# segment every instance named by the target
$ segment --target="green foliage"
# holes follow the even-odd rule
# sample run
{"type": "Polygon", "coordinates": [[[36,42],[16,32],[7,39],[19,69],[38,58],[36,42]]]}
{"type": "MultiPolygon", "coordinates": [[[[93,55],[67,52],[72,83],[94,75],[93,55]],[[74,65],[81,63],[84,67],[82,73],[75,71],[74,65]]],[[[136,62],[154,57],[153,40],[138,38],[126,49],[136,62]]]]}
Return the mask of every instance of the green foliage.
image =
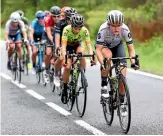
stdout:
{"type": "Polygon", "coordinates": [[[138,43],[137,41],[135,48],[136,46],[136,51],[139,55],[140,60],[141,70],[146,71],[157,74],[162,75],[163,75],[163,62],[162,64],[163,58],[163,45],[162,40],[163,42],[163,36],[158,36],[160,37],[154,37],[148,41],[147,41],[144,43],[138,43]]]}

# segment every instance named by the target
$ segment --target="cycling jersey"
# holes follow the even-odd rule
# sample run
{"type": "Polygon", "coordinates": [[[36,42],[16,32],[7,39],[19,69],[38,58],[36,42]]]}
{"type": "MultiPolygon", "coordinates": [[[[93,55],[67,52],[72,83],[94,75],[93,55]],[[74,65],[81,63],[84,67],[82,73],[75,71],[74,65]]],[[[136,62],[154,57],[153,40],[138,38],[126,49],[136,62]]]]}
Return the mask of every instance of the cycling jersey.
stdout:
{"type": "Polygon", "coordinates": [[[99,30],[98,33],[96,41],[96,44],[105,46],[109,48],[112,48],[116,46],[117,46],[124,38],[127,44],[128,46],[128,44],[132,44],[132,39],[130,31],[128,27],[124,24],[122,24],[122,26],[121,33],[117,35],[112,34],[110,30],[110,25],[106,22],[101,25],[99,30]]]}
{"type": "Polygon", "coordinates": [[[34,19],[32,22],[31,27],[34,31],[34,35],[42,35],[42,34],[44,30],[44,25],[40,25],[37,19],[34,19]]]}
{"type": "Polygon", "coordinates": [[[55,29],[55,34],[60,34],[61,37],[62,35],[62,34],[64,27],[68,25],[69,24],[67,24],[65,19],[63,19],[59,20],[56,24],[55,29]]]}
{"type": "Polygon", "coordinates": [[[21,20],[23,21],[25,25],[29,25],[29,22],[27,18],[26,17],[22,17],[21,20]]]}
{"type": "Polygon", "coordinates": [[[12,35],[16,35],[21,32],[20,31],[20,30],[24,31],[25,29],[24,22],[20,20],[19,22],[18,20],[18,26],[14,27],[16,26],[13,26],[11,20],[8,20],[6,24],[6,26],[5,31],[9,33],[9,35],[14,36],[12,35]]]}
{"type": "Polygon", "coordinates": [[[69,25],[65,27],[63,31],[62,38],[62,42],[67,44],[68,45],[74,45],[78,44],[82,41],[85,41],[86,43],[90,43],[90,37],[89,32],[87,28],[83,26],[78,34],[74,34],[72,31],[72,29],[71,25],[69,25]]]}
{"type": "MultiPolygon", "coordinates": [[[[51,27],[52,32],[54,29],[54,27],[56,23],[53,18],[52,16],[47,16],[45,17],[44,18],[44,22],[45,28],[50,27],[51,27]]],[[[46,33],[46,28],[45,31],[46,33]]]]}

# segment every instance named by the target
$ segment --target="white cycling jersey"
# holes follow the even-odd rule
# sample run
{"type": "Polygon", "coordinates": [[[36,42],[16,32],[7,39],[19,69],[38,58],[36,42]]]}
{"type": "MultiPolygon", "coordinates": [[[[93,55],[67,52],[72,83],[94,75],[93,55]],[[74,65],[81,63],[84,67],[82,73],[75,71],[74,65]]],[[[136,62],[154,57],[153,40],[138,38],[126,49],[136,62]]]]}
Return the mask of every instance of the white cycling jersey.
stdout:
{"type": "Polygon", "coordinates": [[[19,22],[19,25],[15,27],[15,26],[12,25],[12,21],[10,20],[8,20],[6,24],[5,31],[9,33],[9,35],[15,35],[19,33],[21,29],[23,32],[25,30],[25,26],[23,21],[19,20],[21,21],[17,21],[19,22]]]}
{"type": "Polygon", "coordinates": [[[124,38],[125,40],[127,44],[127,45],[132,43],[132,39],[130,31],[128,27],[123,23],[122,26],[121,33],[117,35],[112,34],[110,30],[110,25],[106,22],[102,24],[99,29],[96,41],[96,44],[106,46],[104,47],[112,48],[116,46],[117,46],[124,38]]]}

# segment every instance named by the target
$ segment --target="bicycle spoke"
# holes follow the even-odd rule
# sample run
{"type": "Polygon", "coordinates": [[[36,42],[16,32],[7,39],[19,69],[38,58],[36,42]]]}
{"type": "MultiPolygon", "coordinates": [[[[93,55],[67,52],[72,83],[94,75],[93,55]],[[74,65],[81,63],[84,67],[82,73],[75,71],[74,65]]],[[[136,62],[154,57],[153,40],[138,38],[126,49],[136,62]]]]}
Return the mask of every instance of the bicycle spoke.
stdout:
{"type": "MultiPolygon", "coordinates": [[[[121,83],[121,88],[123,83],[123,87],[125,90],[124,101],[123,103],[119,102],[118,107],[118,111],[120,124],[122,129],[124,133],[127,133],[129,131],[131,119],[131,108],[130,97],[128,87],[125,79],[122,75],[121,77],[120,75],[119,84],[121,83]]],[[[119,92],[120,90],[120,84],[119,86],[119,92]]]]}

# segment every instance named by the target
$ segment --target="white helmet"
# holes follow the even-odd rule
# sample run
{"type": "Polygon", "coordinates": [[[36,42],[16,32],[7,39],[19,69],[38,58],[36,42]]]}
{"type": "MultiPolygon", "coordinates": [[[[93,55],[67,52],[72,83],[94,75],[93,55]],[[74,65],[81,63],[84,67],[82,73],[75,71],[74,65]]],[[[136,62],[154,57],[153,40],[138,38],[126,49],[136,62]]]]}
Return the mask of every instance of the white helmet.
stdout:
{"type": "Polygon", "coordinates": [[[109,12],[107,16],[107,20],[109,24],[116,25],[121,25],[124,21],[124,17],[122,12],[118,10],[113,10],[109,12]]]}
{"type": "Polygon", "coordinates": [[[18,22],[21,18],[19,13],[15,12],[13,12],[10,16],[10,20],[13,22],[18,22]]]}

